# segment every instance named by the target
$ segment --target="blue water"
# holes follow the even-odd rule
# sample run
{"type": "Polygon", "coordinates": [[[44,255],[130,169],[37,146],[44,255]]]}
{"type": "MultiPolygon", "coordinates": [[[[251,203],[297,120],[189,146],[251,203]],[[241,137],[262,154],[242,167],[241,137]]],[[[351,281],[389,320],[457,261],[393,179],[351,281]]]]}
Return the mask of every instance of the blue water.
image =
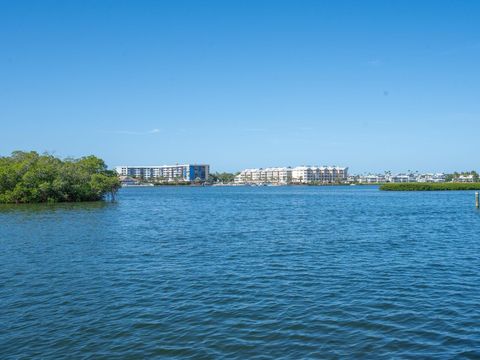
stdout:
{"type": "Polygon", "coordinates": [[[0,207],[0,359],[94,359],[189,358],[193,359],[348,358],[480,358],[480,213],[475,209],[473,192],[380,192],[376,187],[175,187],[122,189],[116,204],[106,203],[0,207]]]}

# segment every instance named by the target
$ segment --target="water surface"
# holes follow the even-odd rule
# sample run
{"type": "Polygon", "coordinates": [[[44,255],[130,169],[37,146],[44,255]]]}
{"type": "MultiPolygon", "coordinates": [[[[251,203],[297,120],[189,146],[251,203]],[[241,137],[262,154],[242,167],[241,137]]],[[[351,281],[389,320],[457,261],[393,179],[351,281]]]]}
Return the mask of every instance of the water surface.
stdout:
{"type": "Polygon", "coordinates": [[[0,206],[0,359],[60,358],[107,359],[169,358],[259,358],[480,358],[480,213],[474,209],[474,192],[381,192],[375,187],[171,187],[122,189],[117,203],[0,206]]]}

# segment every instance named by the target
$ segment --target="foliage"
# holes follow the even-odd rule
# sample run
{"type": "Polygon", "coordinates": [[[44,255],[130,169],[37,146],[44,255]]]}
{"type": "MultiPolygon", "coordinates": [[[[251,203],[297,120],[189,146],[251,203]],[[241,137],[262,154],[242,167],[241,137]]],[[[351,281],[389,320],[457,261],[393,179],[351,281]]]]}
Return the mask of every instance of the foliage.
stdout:
{"type": "Polygon", "coordinates": [[[222,173],[215,172],[217,173],[211,173],[209,177],[209,181],[213,182],[230,183],[234,182],[235,176],[237,174],[231,173],[224,172],[222,173]]]}
{"type": "Polygon", "coordinates": [[[6,157],[0,157],[0,203],[26,203],[94,201],[103,199],[108,193],[113,200],[116,193],[120,186],[118,178],[114,172],[108,171],[104,161],[94,156],[89,156],[78,159],[60,159],[48,154],[40,155],[35,152],[27,152],[17,151],[6,157]]]}
{"type": "Polygon", "coordinates": [[[477,183],[390,183],[380,186],[380,190],[389,191],[435,191],[458,190],[480,190],[480,183],[476,182],[477,183]]]}

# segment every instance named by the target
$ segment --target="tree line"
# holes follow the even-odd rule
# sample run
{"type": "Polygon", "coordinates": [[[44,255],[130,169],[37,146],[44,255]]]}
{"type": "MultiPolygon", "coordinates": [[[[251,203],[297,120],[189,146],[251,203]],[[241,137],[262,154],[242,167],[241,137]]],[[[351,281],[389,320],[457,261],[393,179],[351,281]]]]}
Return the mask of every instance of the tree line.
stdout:
{"type": "Polygon", "coordinates": [[[472,183],[392,183],[384,184],[380,186],[380,190],[389,191],[432,191],[465,190],[480,190],[480,183],[476,182],[472,183]]]}
{"type": "Polygon", "coordinates": [[[15,151],[10,156],[0,157],[0,203],[28,203],[98,201],[108,196],[113,200],[120,186],[120,182],[115,172],[107,170],[107,167],[103,160],[92,155],[76,159],[71,158],[61,159],[49,154],[40,155],[36,152],[15,151]]]}
{"type": "Polygon", "coordinates": [[[231,183],[234,182],[235,176],[237,174],[233,173],[223,172],[222,173],[216,172],[217,173],[213,173],[209,174],[209,182],[231,183]]]}

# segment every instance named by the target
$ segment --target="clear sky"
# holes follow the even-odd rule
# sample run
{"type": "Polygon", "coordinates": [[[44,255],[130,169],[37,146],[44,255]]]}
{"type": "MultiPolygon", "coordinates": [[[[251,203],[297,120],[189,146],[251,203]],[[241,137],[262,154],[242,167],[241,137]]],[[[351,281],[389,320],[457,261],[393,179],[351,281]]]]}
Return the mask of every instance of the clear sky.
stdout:
{"type": "Polygon", "coordinates": [[[293,1],[179,1],[63,1],[0,1],[0,155],[6,155],[15,149],[48,151],[63,157],[94,154],[104,158],[110,167],[121,164],[144,165],[197,162],[210,164],[213,171],[233,171],[248,167],[300,165],[343,165],[358,173],[372,171],[440,171],[480,169],[480,1],[293,1]]]}

